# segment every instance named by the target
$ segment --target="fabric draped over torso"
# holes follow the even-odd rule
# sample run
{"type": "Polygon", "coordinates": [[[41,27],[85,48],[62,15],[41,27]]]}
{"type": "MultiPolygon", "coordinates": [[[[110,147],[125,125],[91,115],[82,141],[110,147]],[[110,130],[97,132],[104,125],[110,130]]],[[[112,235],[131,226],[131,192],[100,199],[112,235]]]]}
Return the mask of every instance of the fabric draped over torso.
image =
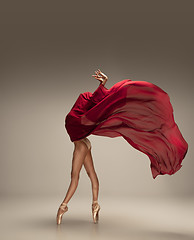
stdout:
{"type": "Polygon", "coordinates": [[[65,126],[72,142],[89,136],[90,134],[109,137],[117,137],[121,136],[132,146],[136,149],[146,154],[149,158],[152,175],[154,179],[159,175],[167,174],[171,175],[178,171],[182,166],[181,164],[188,150],[188,145],[181,133],[174,119],[173,110],[168,94],[155,84],[144,81],[133,81],[129,79],[125,79],[115,84],[109,89],[100,84],[94,93],[88,92],[81,93],[70,111],[65,118],[65,126]]]}

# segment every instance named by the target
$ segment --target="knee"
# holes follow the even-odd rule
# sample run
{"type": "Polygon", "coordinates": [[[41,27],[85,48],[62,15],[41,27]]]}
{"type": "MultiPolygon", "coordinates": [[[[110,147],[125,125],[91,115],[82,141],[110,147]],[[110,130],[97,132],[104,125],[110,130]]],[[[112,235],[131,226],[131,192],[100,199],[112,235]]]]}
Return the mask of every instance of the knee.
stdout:
{"type": "Polygon", "coordinates": [[[89,150],[92,148],[91,141],[87,138],[86,137],[87,146],[89,150]]]}
{"type": "Polygon", "coordinates": [[[79,177],[80,177],[79,173],[72,171],[71,172],[71,180],[79,182],[77,181],[79,181],[79,177]]]}
{"type": "Polygon", "coordinates": [[[87,151],[91,149],[92,145],[91,147],[91,143],[89,139],[88,138],[84,138],[84,139],[76,141],[74,141],[75,146],[75,150],[87,151]]]}
{"type": "Polygon", "coordinates": [[[75,151],[79,151],[84,152],[82,151],[87,151],[88,149],[85,143],[81,141],[77,141],[75,144],[75,151]]]}

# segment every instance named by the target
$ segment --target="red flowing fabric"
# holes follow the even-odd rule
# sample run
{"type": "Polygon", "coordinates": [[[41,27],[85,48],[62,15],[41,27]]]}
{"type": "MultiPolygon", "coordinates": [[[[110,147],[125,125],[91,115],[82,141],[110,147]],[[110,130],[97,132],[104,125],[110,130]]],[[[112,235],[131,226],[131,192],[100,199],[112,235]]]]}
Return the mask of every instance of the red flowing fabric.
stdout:
{"type": "Polygon", "coordinates": [[[174,119],[172,106],[168,94],[163,90],[154,84],[144,81],[133,81],[128,78],[117,83],[108,89],[101,84],[99,86],[93,94],[90,92],[81,93],[70,111],[65,118],[65,126],[72,142],[86,137],[91,134],[109,137],[117,137],[121,136],[132,146],[136,149],[144,153],[149,157],[151,172],[154,179],[159,175],[167,174],[171,175],[178,171],[182,166],[181,164],[188,150],[188,144],[183,137],[174,119]]]}

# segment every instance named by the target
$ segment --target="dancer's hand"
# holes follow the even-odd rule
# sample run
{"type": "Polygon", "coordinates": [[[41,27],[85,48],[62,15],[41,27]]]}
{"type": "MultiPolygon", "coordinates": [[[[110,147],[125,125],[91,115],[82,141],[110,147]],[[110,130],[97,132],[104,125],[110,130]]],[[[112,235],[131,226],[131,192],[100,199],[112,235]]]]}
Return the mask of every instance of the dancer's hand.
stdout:
{"type": "Polygon", "coordinates": [[[109,79],[108,78],[104,73],[103,74],[99,68],[96,72],[95,70],[96,75],[91,75],[94,77],[98,80],[101,81],[101,82],[104,86],[105,82],[109,79]]]}

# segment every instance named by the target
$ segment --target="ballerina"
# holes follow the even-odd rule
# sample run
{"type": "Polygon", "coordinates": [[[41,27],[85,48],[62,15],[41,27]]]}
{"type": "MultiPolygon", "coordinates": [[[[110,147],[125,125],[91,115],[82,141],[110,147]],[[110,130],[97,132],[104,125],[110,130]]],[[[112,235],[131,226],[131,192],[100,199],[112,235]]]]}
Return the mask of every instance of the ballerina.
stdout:
{"type": "MultiPolygon", "coordinates": [[[[88,175],[91,181],[93,198],[92,205],[92,210],[93,222],[97,224],[99,217],[100,206],[98,202],[99,185],[99,181],[95,170],[91,151],[91,143],[89,139],[86,137],[76,141],[72,141],[74,142],[74,149],[72,163],[71,178],[71,182],[65,197],[58,210],[57,215],[57,224],[60,224],[62,219],[63,214],[67,211],[68,211],[68,207],[67,204],[75,192],[78,185],[79,179],[79,174],[83,164],[88,175]]],[[[96,74],[92,76],[99,80],[103,86],[104,86],[108,79],[108,77],[98,69],[99,70],[95,71],[96,74]]]]}
{"type": "Polygon", "coordinates": [[[70,111],[66,116],[65,121],[65,126],[71,140],[74,144],[74,148],[72,164],[71,179],[70,185],[64,200],[60,206],[57,215],[57,223],[60,224],[64,212],[68,210],[67,204],[74,193],[78,184],[80,171],[83,164],[91,181],[93,197],[92,208],[93,219],[94,223],[98,222],[100,206],[98,202],[99,182],[94,166],[91,150],[91,141],[87,138],[90,134],[109,137],[112,138],[122,136],[131,146],[147,155],[150,160],[150,165],[152,176],[154,179],[159,175],[171,175],[177,172],[182,166],[182,162],[188,150],[188,144],[183,137],[174,119],[173,110],[168,94],[159,87],[152,83],[144,81],[133,81],[130,79],[125,79],[115,84],[109,89],[105,87],[108,77],[98,69],[93,77],[100,81],[100,84],[94,93],[89,92],[81,93],[70,111]]]}

